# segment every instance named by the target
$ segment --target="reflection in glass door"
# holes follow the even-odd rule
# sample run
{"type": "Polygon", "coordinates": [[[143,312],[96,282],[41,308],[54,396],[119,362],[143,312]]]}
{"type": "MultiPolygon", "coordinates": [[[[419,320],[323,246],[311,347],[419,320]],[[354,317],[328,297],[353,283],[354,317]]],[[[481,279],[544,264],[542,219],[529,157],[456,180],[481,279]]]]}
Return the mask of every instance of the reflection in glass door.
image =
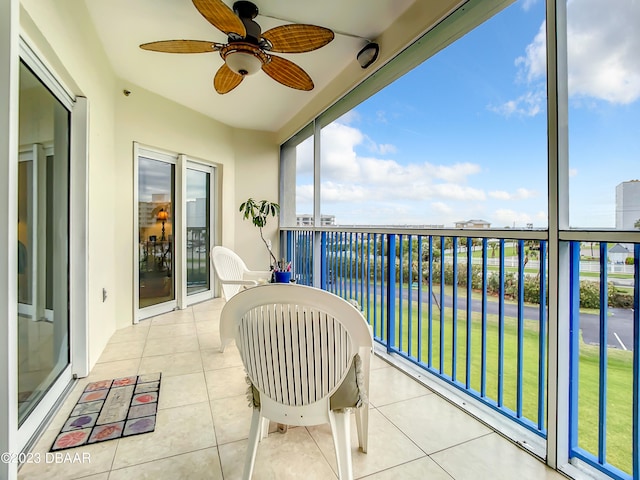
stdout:
{"type": "Polygon", "coordinates": [[[144,308],[165,303],[175,300],[174,263],[174,198],[175,164],[140,156],[138,160],[138,223],[139,227],[138,240],[139,308],[144,308]]]}
{"type": "Polygon", "coordinates": [[[69,136],[70,112],[40,81],[29,68],[20,64],[20,120],[19,131],[20,153],[18,168],[18,242],[16,250],[17,259],[18,309],[18,420],[20,427],[70,364],[69,333],[69,271],[69,136]]]}
{"type": "Polygon", "coordinates": [[[211,244],[210,237],[210,190],[211,174],[208,168],[200,168],[194,165],[186,168],[186,278],[187,296],[192,297],[197,294],[210,291],[210,272],[209,249],[211,244]]]}

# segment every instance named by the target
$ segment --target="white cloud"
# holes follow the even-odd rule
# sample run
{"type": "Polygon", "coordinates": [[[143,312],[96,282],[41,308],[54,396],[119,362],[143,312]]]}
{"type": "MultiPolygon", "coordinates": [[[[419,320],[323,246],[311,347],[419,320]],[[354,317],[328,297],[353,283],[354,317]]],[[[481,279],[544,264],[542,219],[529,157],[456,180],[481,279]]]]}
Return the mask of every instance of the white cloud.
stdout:
{"type": "Polygon", "coordinates": [[[488,193],[489,197],[500,200],[524,200],[534,198],[538,196],[538,194],[535,190],[531,190],[523,188],[518,188],[515,192],[511,193],[504,191],[492,191],[488,193]]]}
{"type": "Polygon", "coordinates": [[[494,212],[493,217],[498,224],[491,227],[508,227],[523,228],[529,223],[534,223],[530,214],[509,209],[498,209],[494,212]]]}
{"type": "Polygon", "coordinates": [[[569,171],[569,177],[574,177],[578,175],[578,169],[574,168],[570,168],[569,171]]]}
{"type": "Polygon", "coordinates": [[[508,101],[498,106],[488,106],[489,110],[504,116],[509,117],[515,115],[522,117],[533,117],[544,111],[544,105],[546,101],[546,95],[542,84],[537,91],[529,91],[518,97],[517,99],[508,101]]]}
{"type": "MultiPolygon", "coordinates": [[[[480,165],[469,162],[462,162],[446,165],[427,162],[403,164],[392,158],[380,158],[372,155],[362,156],[355,151],[360,147],[368,148],[372,142],[357,128],[335,121],[322,130],[321,193],[322,213],[336,215],[339,224],[379,224],[390,225],[413,224],[440,224],[451,226],[453,221],[466,218],[481,218],[496,222],[491,216],[487,201],[497,200],[525,200],[539,195],[534,190],[520,188],[510,192],[495,191],[490,193],[474,186],[474,177],[482,173],[480,165]]],[[[297,205],[309,209],[312,202],[313,187],[309,184],[297,186],[297,205]]],[[[508,217],[513,222],[513,213],[499,218],[508,217]]],[[[378,155],[382,152],[386,148],[378,148],[378,155]]]]}
{"type": "Polygon", "coordinates": [[[524,0],[522,3],[522,9],[525,11],[529,11],[533,6],[534,5],[540,1],[538,0],[524,0]]]}
{"type": "Polygon", "coordinates": [[[600,0],[573,0],[568,2],[568,27],[569,91],[571,95],[589,97],[603,100],[616,104],[627,104],[640,99],[640,35],[640,2],[633,0],[604,1],[600,0]]]}
{"type": "MultiPolygon", "coordinates": [[[[569,92],[572,97],[587,97],[606,101],[616,104],[627,104],[640,99],[640,33],[640,2],[633,0],[618,0],[614,2],[599,0],[570,0],[567,7],[568,79],[569,92]]],[[[530,84],[546,77],[546,56],[545,23],[543,22],[533,41],[526,48],[525,55],[516,59],[516,65],[521,68],[520,75],[530,84]]]]}

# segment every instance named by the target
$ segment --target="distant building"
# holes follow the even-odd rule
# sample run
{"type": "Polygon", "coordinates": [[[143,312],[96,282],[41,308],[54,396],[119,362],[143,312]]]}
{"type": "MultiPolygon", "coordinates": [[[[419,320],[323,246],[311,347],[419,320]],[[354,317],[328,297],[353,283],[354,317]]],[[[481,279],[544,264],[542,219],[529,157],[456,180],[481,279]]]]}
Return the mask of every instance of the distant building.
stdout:
{"type": "Polygon", "coordinates": [[[490,222],[478,219],[472,219],[467,221],[461,221],[455,222],[455,228],[479,229],[489,229],[491,225],[490,222]]]}
{"type": "Polygon", "coordinates": [[[616,187],[616,219],[615,226],[617,230],[635,230],[634,224],[640,219],[640,180],[632,180],[620,183],[616,187]]]}
{"type": "MultiPolygon", "coordinates": [[[[296,216],[296,224],[299,226],[314,226],[314,219],[313,215],[309,214],[300,214],[296,216]]],[[[320,218],[320,226],[331,226],[335,225],[335,215],[326,215],[322,214],[320,218]]]]}

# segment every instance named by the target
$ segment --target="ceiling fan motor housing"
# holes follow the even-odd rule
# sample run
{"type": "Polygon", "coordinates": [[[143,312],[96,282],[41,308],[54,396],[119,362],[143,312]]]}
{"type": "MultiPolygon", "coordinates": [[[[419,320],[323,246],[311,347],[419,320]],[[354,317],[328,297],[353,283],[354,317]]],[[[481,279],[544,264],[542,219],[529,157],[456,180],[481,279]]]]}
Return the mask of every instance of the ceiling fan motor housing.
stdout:
{"type": "Polygon", "coordinates": [[[257,6],[251,2],[242,0],[244,1],[238,1],[233,4],[233,9],[244,25],[246,32],[245,41],[258,45],[261,38],[261,26],[253,20],[258,15],[259,11],[257,6]]]}

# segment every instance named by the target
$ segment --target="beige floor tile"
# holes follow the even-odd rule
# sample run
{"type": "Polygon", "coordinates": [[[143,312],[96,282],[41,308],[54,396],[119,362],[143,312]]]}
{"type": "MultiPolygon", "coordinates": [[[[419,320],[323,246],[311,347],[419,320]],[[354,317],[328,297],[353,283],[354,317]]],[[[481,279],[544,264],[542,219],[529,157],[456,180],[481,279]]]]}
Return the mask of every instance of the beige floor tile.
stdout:
{"type": "Polygon", "coordinates": [[[194,351],[184,352],[155,356],[143,357],[140,362],[139,374],[143,374],[159,372],[163,373],[163,378],[168,376],[189,374],[202,371],[202,362],[200,352],[196,350],[194,351]]]}
{"type": "Polygon", "coordinates": [[[119,440],[108,441],[76,448],[59,451],[62,457],[49,453],[50,448],[59,432],[52,430],[47,430],[41,437],[32,451],[33,455],[40,455],[41,463],[26,464],[19,471],[19,480],[24,480],[75,479],[109,471],[111,467],[119,440]]]}
{"type": "MultiPolygon", "coordinates": [[[[172,354],[183,352],[191,352],[199,350],[200,346],[199,345],[198,338],[195,334],[182,336],[172,337],[149,338],[146,343],[143,353],[143,357],[172,354]]],[[[162,326],[154,328],[163,328],[162,326]]]]}
{"type": "Polygon", "coordinates": [[[203,371],[191,374],[171,376],[164,376],[161,382],[161,386],[158,409],[170,408],[209,401],[204,375],[203,371]]]}
{"type": "MultiPolygon", "coordinates": [[[[351,415],[351,436],[353,471],[355,477],[361,477],[411,461],[425,456],[425,453],[421,450],[390,422],[375,409],[371,409],[369,415],[369,426],[368,453],[362,453],[358,447],[357,432],[355,420],[355,415],[351,415]]],[[[336,469],[335,451],[330,426],[328,424],[308,428],[312,436],[333,468],[336,469]]]]}
{"type": "Polygon", "coordinates": [[[137,375],[141,360],[140,358],[131,359],[114,361],[101,363],[97,363],[93,368],[88,376],[79,381],[85,385],[91,382],[135,375],[137,375]]]}
{"type": "Polygon", "coordinates": [[[109,342],[104,350],[97,363],[101,363],[129,359],[140,358],[144,349],[146,340],[142,339],[143,340],[138,340],[126,342],[117,342],[115,343],[109,342]]]}
{"type": "Polygon", "coordinates": [[[219,322],[208,321],[210,322],[199,322],[195,323],[196,330],[198,335],[207,334],[219,334],[219,322]]]}
{"type": "MultiPolygon", "coordinates": [[[[310,436],[305,428],[290,428],[286,434],[271,434],[259,443],[253,475],[253,480],[297,480],[301,479],[310,480],[326,480],[337,479],[336,475],[310,436]]],[[[247,445],[245,440],[218,446],[225,480],[236,480],[241,478],[247,445]]]]}
{"type": "Polygon", "coordinates": [[[213,322],[217,324],[219,323],[220,314],[222,310],[222,306],[214,309],[199,311],[194,311],[194,319],[196,323],[206,323],[213,322]]]}
{"type": "Polygon", "coordinates": [[[237,367],[243,365],[240,355],[235,345],[229,345],[222,354],[218,349],[201,349],[202,362],[204,370],[213,370],[230,367],[237,367]]]}
{"type": "Polygon", "coordinates": [[[196,334],[195,322],[190,322],[188,323],[167,324],[158,325],[152,324],[149,330],[148,340],[160,338],[164,338],[175,339],[182,336],[192,336],[196,334]]]}
{"type": "MultiPolygon", "coordinates": [[[[366,480],[431,480],[453,480],[453,478],[436,463],[428,457],[424,457],[419,459],[367,476],[366,480]]],[[[476,477],[479,479],[482,477],[476,477]]]]}
{"type": "Polygon", "coordinates": [[[375,375],[371,374],[369,398],[372,405],[377,407],[399,401],[426,395],[433,394],[430,390],[422,386],[403,373],[393,367],[375,369],[375,375]]]}
{"type": "Polygon", "coordinates": [[[224,398],[211,401],[211,408],[218,445],[229,443],[248,438],[253,408],[249,407],[249,403],[246,394],[237,396],[224,398]]]}
{"type": "Polygon", "coordinates": [[[246,394],[248,386],[245,380],[245,373],[243,367],[230,367],[221,369],[205,371],[205,375],[209,397],[210,400],[214,400],[246,394]]]}
{"type": "Polygon", "coordinates": [[[487,427],[437,395],[433,394],[379,407],[379,411],[401,430],[424,451],[428,454],[489,434],[491,430],[487,427]]]}
{"type": "Polygon", "coordinates": [[[212,333],[208,334],[198,334],[198,341],[201,349],[213,349],[220,350],[221,342],[219,333],[212,333]]]}
{"type": "Polygon", "coordinates": [[[82,477],[78,480],[108,480],[109,478],[109,473],[100,473],[102,474],[91,475],[82,477]]]}
{"type": "Polygon", "coordinates": [[[370,369],[372,370],[389,367],[390,365],[385,361],[375,355],[373,355],[373,359],[372,360],[370,369]]]}
{"type": "Polygon", "coordinates": [[[113,465],[113,469],[118,469],[193,451],[216,446],[209,402],[178,407],[158,410],[155,431],[120,439],[113,465]]]}
{"type": "Polygon", "coordinates": [[[112,336],[109,341],[109,343],[131,342],[131,341],[146,340],[149,330],[151,324],[147,321],[148,322],[142,322],[136,325],[131,326],[116,330],[116,331],[112,336]]]}
{"type": "Polygon", "coordinates": [[[193,311],[189,308],[175,311],[158,316],[151,319],[151,326],[168,325],[187,323],[194,323],[194,318],[193,311]]]}
{"type": "Polygon", "coordinates": [[[219,310],[223,307],[226,302],[223,298],[216,298],[211,300],[192,305],[193,312],[195,313],[210,311],[215,310],[219,310]]]}
{"type": "Polygon", "coordinates": [[[192,452],[176,455],[142,464],[115,470],[110,473],[109,480],[177,480],[181,479],[206,480],[219,480],[223,479],[217,448],[208,448],[192,452]]]}
{"type": "Polygon", "coordinates": [[[515,479],[524,480],[565,480],[566,477],[547,467],[540,461],[531,455],[495,433],[491,433],[481,438],[473,440],[431,455],[432,459],[457,480],[475,480],[483,478],[490,478],[494,480],[511,480],[515,479]]]}

